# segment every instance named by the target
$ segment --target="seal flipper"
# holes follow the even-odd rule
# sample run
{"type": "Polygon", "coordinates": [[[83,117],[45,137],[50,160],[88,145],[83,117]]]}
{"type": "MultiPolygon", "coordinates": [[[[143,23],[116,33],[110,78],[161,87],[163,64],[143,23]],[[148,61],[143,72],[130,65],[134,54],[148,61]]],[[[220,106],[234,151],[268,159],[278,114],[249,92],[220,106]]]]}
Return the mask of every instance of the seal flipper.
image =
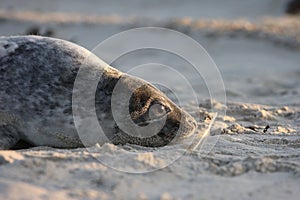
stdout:
{"type": "Polygon", "coordinates": [[[0,111],[0,150],[4,150],[9,149],[15,145],[19,140],[20,138],[20,131],[18,127],[16,118],[14,116],[9,114],[5,112],[0,111]]]}

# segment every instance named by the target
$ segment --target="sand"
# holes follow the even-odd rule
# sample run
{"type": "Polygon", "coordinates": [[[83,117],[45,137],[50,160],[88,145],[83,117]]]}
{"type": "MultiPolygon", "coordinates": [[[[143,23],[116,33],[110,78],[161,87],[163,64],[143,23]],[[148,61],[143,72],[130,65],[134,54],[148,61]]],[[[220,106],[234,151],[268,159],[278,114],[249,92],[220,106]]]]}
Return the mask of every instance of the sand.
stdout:
{"type": "MultiPolygon", "coordinates": [[[[131,0],[125,5],[120,2],[110,4],[99,1],[84,5],[79,1],[46,1],[42,4],[32,0],[24,1],[2,1],[0,13],[0,35],[10,35],[23,34],[33,27],[38,27],[42,34],[51,29],[53,36],[73,41],[91,50],[100,42],[112,35],[131,28],[146,26],[157,26],[170,28],[183,32],[197,41],[207,50],[219,68],[226,89],[227,103],[214,100],[211,104],[204,80],[190,79],[192,86],[197,88],[199,103],[192,100],[190,91],[178,89],[185,100],[183,107],[197,119],[199,124],[197,141],[211,122],[214,113],[219,112],[206,141],[192,151],[179,144],[164,149],[146,148],[131,145],[117,146],[110,144],[97,145],[93,147],[74,149],[57,149],[49,147],[36,147],[28,149],[0,151],[0,199],[228,199],[298,199],[300,195],[300,103],[300,64],[300,30],[299,17],[284,15],[284,1],[254,1],[248,5],[232,0],[227,3],[217,3],[210,1],[191,1],[183,6],[182,1],[175,1],[173,7],[166,12],[167,4],[148,4],[131,0]],[[149,8],[144,13],[140,10],[145,7],[149,8]]],[[[166,53],[159,53],[150,50],[142,52],[134,52],[115,61],[111,65],[125,72],[135,65],[153,60],[183,69],[189,73],[189,65],[166,53]]],[[[101,56],[104,60],[116,51],[112,50],[101,56]]],[[[146,72],[142,78],[151,78],[146,72]]],[[[173,78],[161,73],[163,77],[173,78]]],[[[213,80],[215,77],[205,77],[213,80]]]]}
{"type": "Polygon", "coordinates": [[[115,167],[120,170],[142,172],[148,169],[160,168],[164,166],[170,152],[181,147],[173,146],[158,157],[153,153],[154,149],[148,148],[141,149],[129,146],[121,147],[110,144],[83,149],[64,150],[45,147],[38,147],[26,150],[10,151],[0,151],[0,183],[1,197],[13,199],[47,198],[98,199],[285,199],[297,199],[299,194],[300,175],[299,150],[300,146],[299,129],[295,130],[294,121],[299,119],[300,109],[289,107],[273,107],[251,104],[228,103],[228,116],[219,116],[226,119],[222,124],[214,125],[211,137],[218,137],[218,141],[214,148],[209,153],[204,150],[186,151],[184,155],[167,167],[150,173],[135,174],[121,172],[106,166],[109,160],[109,165],[115,167]],[[264,134],[263,130],[268,123],[270,127],[264,134]],[[140,151],[134,156],[129,155],[130,152],[140,151]]]}

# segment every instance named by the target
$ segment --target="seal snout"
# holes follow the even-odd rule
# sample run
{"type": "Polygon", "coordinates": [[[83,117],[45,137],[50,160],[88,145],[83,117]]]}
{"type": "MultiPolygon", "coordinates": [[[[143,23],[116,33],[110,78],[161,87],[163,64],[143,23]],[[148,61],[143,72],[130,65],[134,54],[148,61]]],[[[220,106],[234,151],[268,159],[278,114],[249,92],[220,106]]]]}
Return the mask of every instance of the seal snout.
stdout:
{"type": "Polygon", "coordinates": [[[183,115],[181,120],[180,131],[179,138],[185,138],[191,136],[194,132],[197,127],[197,123],[195,119],[190,115],[184,111],[182,111],[183,115]]]}
{"type": "Polygon", "coordinates": [[[188,126],[192,128],[193,129],[195,129],[197,126],[197,122],[196,121],[191,115],[187,114],[186,117],[185,121],[187,122],[188,126]]]}

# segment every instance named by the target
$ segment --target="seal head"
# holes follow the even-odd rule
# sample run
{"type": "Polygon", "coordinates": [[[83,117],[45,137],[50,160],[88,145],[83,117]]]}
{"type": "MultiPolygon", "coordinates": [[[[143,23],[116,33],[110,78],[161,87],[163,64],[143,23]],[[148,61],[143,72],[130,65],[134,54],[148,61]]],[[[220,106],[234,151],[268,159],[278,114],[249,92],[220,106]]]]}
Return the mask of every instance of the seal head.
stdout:
{"type": "Polygon", "coordinates": [[[155,147],[164,146],[171,143],[175,143],[191,135],[194,131],[197,125],[193,117],[180,108],[168,98],[168,97],[155,87],[149,83],[136,77],[125,74],[119,80],[114,91],[117,95],[117,99],[112,96],[111,105],[116,107],[117,112],[115,112],[114,119],[122,134],[116,134],[116,138],[112,138],[113,143],[132,143],[144,146],[155,147]],[[114,101],[118,101],[115,104],[114,101]]]}

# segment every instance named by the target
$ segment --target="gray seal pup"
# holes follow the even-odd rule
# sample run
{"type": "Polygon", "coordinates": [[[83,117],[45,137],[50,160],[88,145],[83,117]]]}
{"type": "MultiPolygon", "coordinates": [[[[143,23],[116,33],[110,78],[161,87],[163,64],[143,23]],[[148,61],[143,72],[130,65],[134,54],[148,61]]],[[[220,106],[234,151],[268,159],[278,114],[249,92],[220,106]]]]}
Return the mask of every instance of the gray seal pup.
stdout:
{"type": "MultiPolygon", "coordinates": [[[[107,141],[116,144],[133,144],[150,147],[160,147],[189,136],[193,133],[196,127],[196,120],[180,108],[158,89],[149,83],[136,77],[121,72],[114,68],[97,61],[89,61],[85,58],[93,54],[84,48],[68,41],[53,38],[36,36],[13,36],[11,37],[0,37],[0,149],[9,149],[14,147],[18,142],[22,141],[35,146],[47,146],[61,148],[75,148],[87,146],[78,133],[74,119],[72,104],[72,98],[75,80],[80,68],[91,69],[101,72],[101,76],[95,92],[95,111],[99,122],[108,140],[92,139],[87,145],[102,144],[107,141]],[[165,120],[164,126],[154,135],[147,137],[139,137],[122,130],[115,120],[111,110],[111,101],[113,90],[117,83],[127,90],[132,92],[129,103],[129,117],[137,126],[142,127],[154,121],[165,120]],[[140,84],[140,88],[135,88],[134,84],[140,84]]],[[[89,129],[85,134],[89,136],[89,129]]]]}

